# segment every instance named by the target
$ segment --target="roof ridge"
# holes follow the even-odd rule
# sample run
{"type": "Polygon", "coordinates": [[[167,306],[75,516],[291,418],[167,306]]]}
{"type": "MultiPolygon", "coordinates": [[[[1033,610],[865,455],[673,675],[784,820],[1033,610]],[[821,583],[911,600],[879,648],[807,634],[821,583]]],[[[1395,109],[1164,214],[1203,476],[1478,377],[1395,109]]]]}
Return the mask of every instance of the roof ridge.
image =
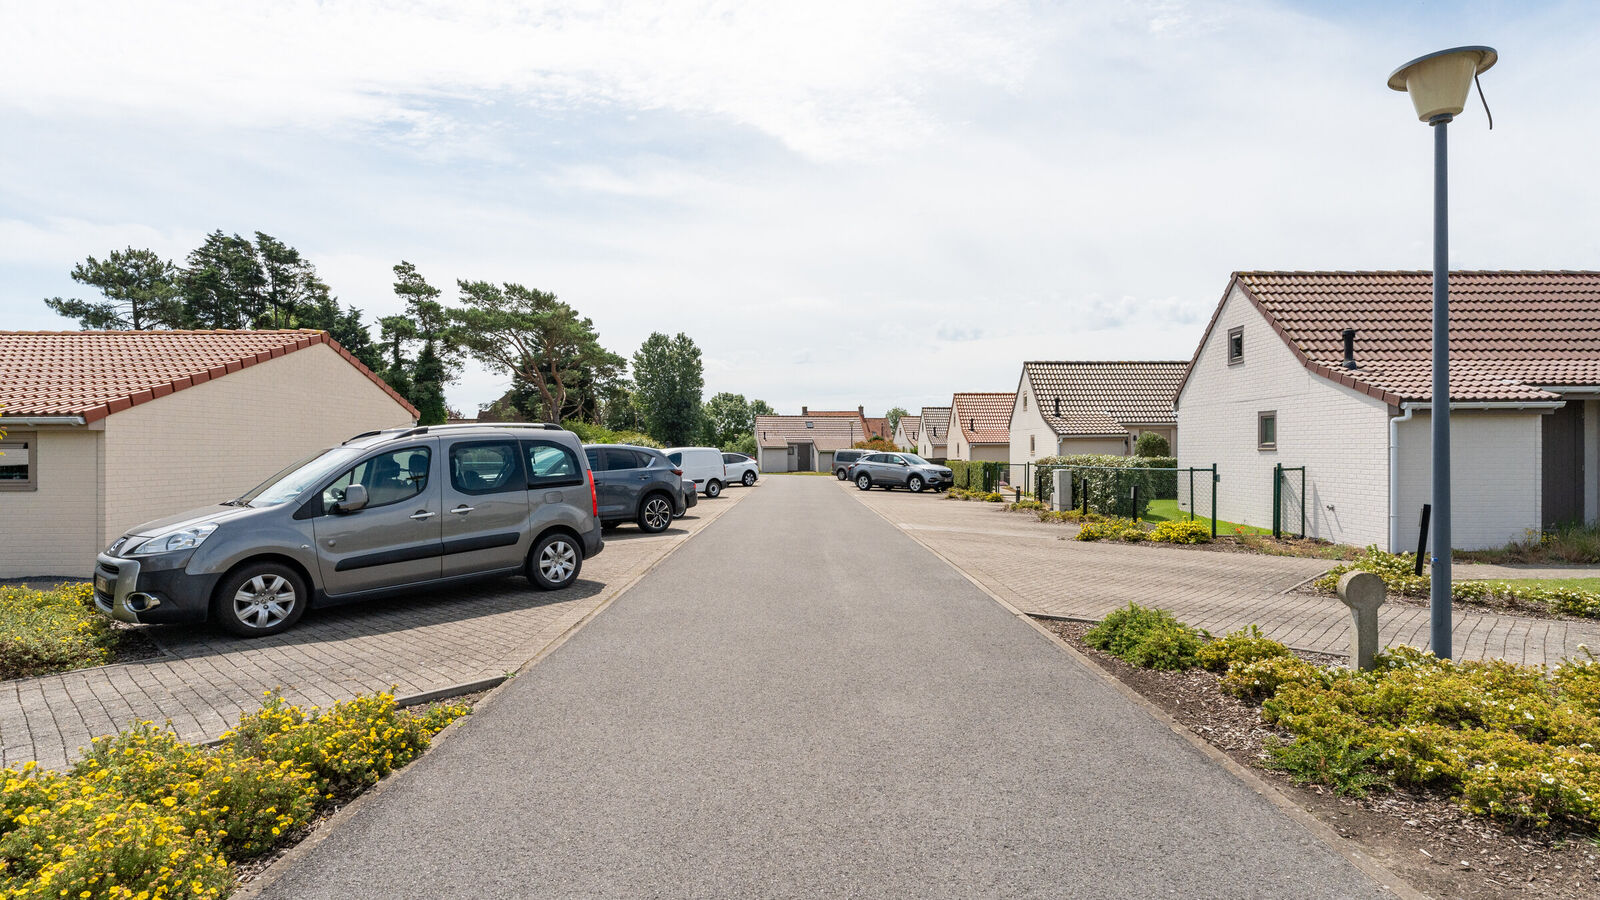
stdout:
{"type": "Polygon", "coordinates": [[[321,333],[324,329],[301,328],[297,329],[95,329],[69,330],[0,330],[0,336],[106,336],[205,335],[209,336],[224,335],[256,335],[289,334],[303,335],[321,333]]]}

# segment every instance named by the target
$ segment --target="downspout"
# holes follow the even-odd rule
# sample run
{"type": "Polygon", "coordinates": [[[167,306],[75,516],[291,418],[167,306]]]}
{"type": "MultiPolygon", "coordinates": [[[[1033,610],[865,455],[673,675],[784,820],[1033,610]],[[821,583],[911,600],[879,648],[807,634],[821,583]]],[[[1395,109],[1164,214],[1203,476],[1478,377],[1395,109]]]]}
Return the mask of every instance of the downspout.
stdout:
{"type": "Polygon", "coordinates": [[[1401,552],[1398,535],[1400,494],[1398,475],[1399,465],[1398,424],[1412,420],[1417,406],[1413,404],[1401,404],[1403,415],[1389,418],[1389,474],[1389,550],[1392,554],[1401,552]]]}

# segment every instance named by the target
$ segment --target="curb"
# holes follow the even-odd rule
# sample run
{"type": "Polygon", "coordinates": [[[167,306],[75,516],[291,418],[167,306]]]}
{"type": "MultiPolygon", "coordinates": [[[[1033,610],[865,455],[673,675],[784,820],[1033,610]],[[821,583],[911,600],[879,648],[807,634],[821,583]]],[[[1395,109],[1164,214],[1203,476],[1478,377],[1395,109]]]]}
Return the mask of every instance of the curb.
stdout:
{"type": "MultiPolygon", "coordinates": [[[[686,536],[678,545],[667,551],[622,585],[610,596],[552,640],[510,674],[455,685],[395,699],[402,708],[482,691],[488,691],[468,715],[459,717],[435,735],[425,751],[405,767],[392,772],[362,792],[319,824],[301,840],[276,857],[247,883],[229,895],[230,900],[254,900],[280,878],[288,866],[307,856],[329,836],[367,805],[390,789],[400,776],[454,735],[463,724],[481,711],[492,707],[502,693],[500,688],[548,656],[685,545],[710,527],[713,521],[686,536]]],[[[215,745],[221,741],[210,741],[206,745],[215,745]]]]}
{"type": "MultiPolygon", "coordinates": [[[[1167,727],[1191,746],[1242,782],[1255,793],[1267,800],[1387,891],[1404,900],[1430,900],[1430,896],[1418,890],[1283,793],[1277,787],[1210,744],[1134,689],[1090,659],[983,584],[953,561],[909,531],[900,528],[883,513],[864,503],[862,505],[945,563],[1000,606],[1089,670],[1124,697],[1167,727]]],[[[1091,622],[1098,620],[1061,617],[1043,617],[1062,621],[1091,622]]]]}

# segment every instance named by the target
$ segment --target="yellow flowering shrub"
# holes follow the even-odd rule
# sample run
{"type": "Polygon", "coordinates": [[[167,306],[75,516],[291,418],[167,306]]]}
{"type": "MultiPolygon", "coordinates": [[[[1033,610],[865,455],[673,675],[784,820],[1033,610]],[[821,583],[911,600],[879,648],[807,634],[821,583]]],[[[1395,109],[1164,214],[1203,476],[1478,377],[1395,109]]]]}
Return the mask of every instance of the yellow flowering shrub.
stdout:
{"type": "Polygon", "coordinates": [[[1125,533],[1131,529],[1137,529],[1139,524],[1130,519],[1117,517],[1112,517],[1094,521],[1084,521],[1075,537],[1078,541],[1096,541],[1108,538],[1115,538],[1124,539],[1125,533]]]}
{"type": "Polygon", "coordinates": [[[117,638],[108,621],[93,609],[91,584],[79,582],[48,591],[35,590],[24,586],[0,586],[0,679],[11,679],[103,664],[110,661],[117,638]]]}
{"type": "Polygon", "coordinates": [[[1158,523],[1148,536],[1151,541],[1165,543],[1193,544],[1206,543],[1212,541],[1209,525],[1197,520],[1170,520],[1158,523]]]}
{"type": "Polygon", "coordinates": [[[1263,636],[1259,626],[1251,625],[1244,629],[1238,630],[1204,645],[1197,653],[1197,659],[1201,665],[1214,671],[1225,672],[1235,665],[1271,658],[1289,658],[1293,655],[1286,645],[1263,636]]]}

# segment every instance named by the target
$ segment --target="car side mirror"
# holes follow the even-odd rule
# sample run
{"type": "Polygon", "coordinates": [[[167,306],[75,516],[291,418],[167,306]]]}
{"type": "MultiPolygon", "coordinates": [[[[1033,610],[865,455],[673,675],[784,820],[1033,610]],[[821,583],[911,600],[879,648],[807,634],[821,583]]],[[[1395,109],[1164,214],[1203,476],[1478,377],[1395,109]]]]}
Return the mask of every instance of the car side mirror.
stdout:
{"type": "Polygon", "coordinates": [[[352,484],[345,489],[343,500],[335,504],[332,511],[338,513],[349,513],[357,511],[367,506],[369,499],[368,491],[364,485],[358,484],[352,484]]]}
{"type": "Polygon", "coordinates": [[[902,467],[909,467],[909,463],[904,460],[899,460],[898,465],[902,467]]]}

